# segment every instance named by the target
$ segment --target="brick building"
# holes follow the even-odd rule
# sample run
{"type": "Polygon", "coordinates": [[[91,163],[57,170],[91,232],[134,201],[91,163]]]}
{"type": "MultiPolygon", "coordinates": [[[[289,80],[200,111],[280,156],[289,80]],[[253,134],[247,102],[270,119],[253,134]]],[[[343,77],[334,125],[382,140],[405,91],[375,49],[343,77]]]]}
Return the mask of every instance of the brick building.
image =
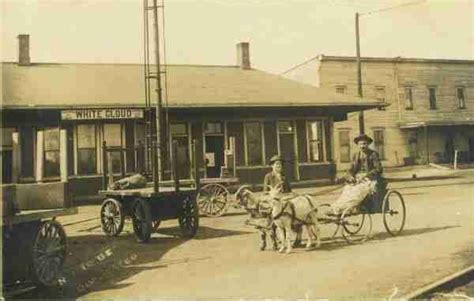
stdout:
{"type": "MultiPolygon", "coordinates": [[[[373,147],[379,151],[384,160],[384,166],[397,166],[409,164],[438,163],[453,163],[454,153],[457,149],[460,162],[474,161],[474,61],[468,60],[423,59],[409,58],[362,58],[363,98],[372,98],[386,103],[390,106],[365,112],[365,131],[375,139],[373,147]]],[[[343,97],[347,95],[357,96],[357,65],[354,57],[332,56],[320,55],[284,72],[283,76],[318,87],[331,89],[343,97]]],[[[335,144],[334,157],[340,169],[345,169],[355,146],[350,142],[359,133],[358,114],[351,113],[347,121],[335,124],[334,138],[335,144]]]]}

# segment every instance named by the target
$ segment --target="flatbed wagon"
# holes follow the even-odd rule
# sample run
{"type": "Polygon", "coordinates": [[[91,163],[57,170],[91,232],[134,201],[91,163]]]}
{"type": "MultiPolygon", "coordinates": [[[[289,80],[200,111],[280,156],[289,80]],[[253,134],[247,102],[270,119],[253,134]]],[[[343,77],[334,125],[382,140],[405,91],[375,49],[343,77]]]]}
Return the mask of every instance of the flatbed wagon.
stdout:
{"type": "MultiPolygon", "coordinates": [[[[199,211],[196,200],[197,192],[200,186],[198,167],[193,154],[194,170],[194,180],[190,183],[186,183],[178,179],[177,164],[176,160],[172,160],[173,181],[159,181],[159,177],[157,173],[156,164],[153,164],[153,181],[140,188],[122,189],[118,190],[106,189],[99,191],[99,194],[104,197],[100,211],[100,217],[102,229],[105,234],[109,236],[117,236],[122,232],[126,218],[131,218],[134,232],[138,242],[148,242],[151,236],[151,233],[157,229],[163,220],[177,219],[183,236],[189,238],[193,237],[197,232],[199,225],[199,211]]],[[[107,158],[107,152],[110,151],[104,143],[104,158],[107,158]]],[[[108,182],[112,183],[112,174],[110,173],[108,182]]],[[[156,159],[156,153],[152,150],[152,157],[156,159]]],[[[106,164],[104,164],[104,170],[107,171],[106,164]]],[[[196,146],[196,142],[194,142],[193,150],[196,146]]],[[[173,145],[173,149],[176,150],[176,145],[173,145]]],[[[118,151],[114,147],[112,151],[118,151]]],[[[103,161],[107,163],[107,159],[103,161]]]]}
{"type": "Polygon", "coordinates": [[[147,242],[150,238],[152,231],[157,229],[161,221],[172,219],[178,219],[181,231],[184,237],[193,237],[196,233],[199,223],[199,218],[198,209],[196,203],[196,189],[191,187],[181,188],[178,192],[172,187],[166,187],[158,193],[154,192],[152,187],[126,190],[118,191],[100,191],[100,194],[105,197],[101,207],[100,216],[102,228],[105,234],[112,236],[116,236],[120,234],[124,226],[125,217],[129,217],[132,219],[133,229],[137,239],[140,242],[147,242]]]}

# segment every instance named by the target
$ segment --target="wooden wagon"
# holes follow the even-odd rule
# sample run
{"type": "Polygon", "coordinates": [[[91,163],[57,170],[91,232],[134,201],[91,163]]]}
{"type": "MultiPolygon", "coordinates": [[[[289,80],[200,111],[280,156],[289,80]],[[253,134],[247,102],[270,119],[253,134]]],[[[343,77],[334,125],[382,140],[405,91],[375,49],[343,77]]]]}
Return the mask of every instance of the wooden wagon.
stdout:
{"type": "MultiPolygon", "coordinates": [[[[159,181],[158,171],[156,167],[156,146],[152,146],[153,170],[153,181],[142,188],[117,190],[105,189],[107,182],[112,182],[113,175],[111,171],[107,172],[108,151],[117,151],[117,148],[109,148],[104,144],[103,150],[104,154],[104,175],[108,175],[108,180],[104,178],[104,190],[98,191],[104,198],[100,211],[100,218],[103,231],[107,236],[116,236],[121,233],[126,218],[131,218],[135,235],[138,242],[149,242],[152,231],[156,230],[163,220],[177,219],[183,236],[189,238],[193,237],[196,233],[199,225],[199,212],[196,201],[196,196],[200,186],[200,181],[197,162],[194,155],[197,141],[193,142],[194,179],[191,184],[179,180],[176,159],[172,160],[173,181],[159,181]]],[[[173,144],[173,151],[176,152],[176,144],[173,144]]]]}
{"type": "Polygon", "coordinates": [[[67,238],[65,230],[55,217],[77,213],[77,209],[73,207],[69,208],[46,209],[40,210],[18,210],[15,199],[15,184],[2,185],[2,201],[3,213],[1,227],[3,238],[3,277],[4,293],[8,294],[22,286],[56,286],[61,278],[62,268],[67,255],[67,238]]]}

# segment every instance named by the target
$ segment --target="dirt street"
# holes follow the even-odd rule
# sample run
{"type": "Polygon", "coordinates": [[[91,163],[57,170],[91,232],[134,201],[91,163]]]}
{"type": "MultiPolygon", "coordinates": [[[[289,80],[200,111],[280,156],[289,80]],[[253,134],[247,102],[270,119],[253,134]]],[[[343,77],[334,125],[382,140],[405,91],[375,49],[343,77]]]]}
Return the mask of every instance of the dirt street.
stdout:
{"type": "MultiPolygon", "coordinates": [[[[474,263],[473,247],[474,243],[474,209],[473,196],[474,172],[466,172],[462,177],[439,180],[398,182],[390,184],[390,188],[397,188],[404,195],[407,206],[407,220],[405,229],[400,237],[392,237],[386,233],[380,216],[373,216],[373,237],[361,245],[349,245],[339,237],[333,240],[327,238],[333,226],[322,226],[323,243],[320,248],[310,251],[298,247],[290,256],[268,250],[263,252],[258,250],[259,237],[254,229],[243,224],[247,216],[241,211],[232,211],[220,218],[202,218],[199,232],[195,239],[185,240],[178,237],[177,221],[165,221],[148,244],[136,244],[129,221],[126,225],[125,230],[118,238],[108,238],[103,235],[98,218],[99,206],[81,206],[79,215],[62,218],[61,222],[65,224],[70,246],[66,272],[66,283],[61,293],[62,297],[73,296],[88,298],[218,298],[291,298],[390,297],[400,297],[413,290],[474,263]]],[[[339,191],[317,198],[321,202],[335,200],[339,191]]],[[[298,192],[311,191],[315,189],[302,189],[298,192]]]]}

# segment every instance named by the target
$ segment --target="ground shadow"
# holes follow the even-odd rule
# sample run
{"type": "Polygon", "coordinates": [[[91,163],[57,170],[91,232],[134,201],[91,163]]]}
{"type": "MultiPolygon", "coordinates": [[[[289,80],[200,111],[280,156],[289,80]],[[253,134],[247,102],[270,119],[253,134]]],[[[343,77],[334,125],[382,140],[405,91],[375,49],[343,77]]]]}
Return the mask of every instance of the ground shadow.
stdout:
{"type": "MultiPolygon", "coordinates": [[[[163,268],[172,265],[211,259],[211,257],[201,254],[170,260],[162,260],[163,256],[169,251],[188,241],[180,236],[180,227],[168,227],[157,230],[148,243],[138,243],[133,234],[127,231],[116,237],[108,237],[100,233],[68,237],[68,253],[63,272],[64,284],[59,288],[51,289],[39,288],[10,299],[42,299],[46,300],[57,299],[73,300],[91,292],[108,289],[117,289],[128,285],[119,283],[143,271],[163,268]]],[[[251,232],[227,230],[201,226],[194,238],[199,240],[238,235],[252,234],[251,232]]]]}
{"type": "Polygon", "coordinates": [[[250,214],[242,209],[242,211],[230,212],[226,212],[226,213],[222,215],[222,217],[233,216],[237,216],[246,215],[250,214]]]}
{"type": "MultiPolygon", "coordinates": [[[[329,251],[337,249],[341,249],[353,245],[344,240],[340,231],[334,238],[328,237],[321,237],[321,246],[318,248],[314,248],[308,251],[329,251]]],[[[422,234],[439,231],[460,227],[458,224],[454,226],[449,226],[429,228],[425,228],[411,229],[403,230],[402,233],[395,237],[403,237],[422,234]]],[[[379,233],[373,234],[364,242],[377,241],[383,241],[387,239],[396,238],[387,232],[381,232],[379,233]]],[[[341,231],[342,229],[338,230],[341,231]]]]}
{"type": "Polygon", "coordinates": [[[436,227],[425,228],[407,229],[403,230],[400,234],[396,236],[392,236],[390,233],[386,232],[381,232],[374,234],[370,237],[370,240],[382,241],[388,239],[396,237],[403,237],[417,235],[429,233],[439,231],[455,228],[462,227],[459,225],[454,225],[450,226],[436,227]]]}
{"type": "MultiPolygon", "coordinates": [[[[203,240],[223,237],[230,236],[241,235],[252,234],[253,232],[222,229],[218,229],[205,226],[200,226],[197,234],[193,239],[203,240]]],[[[174,227],[170,227],[166,228],[158,229],[157,233],[167,235],[178,236],[181,234],[179,226],[174,227]]]]}

